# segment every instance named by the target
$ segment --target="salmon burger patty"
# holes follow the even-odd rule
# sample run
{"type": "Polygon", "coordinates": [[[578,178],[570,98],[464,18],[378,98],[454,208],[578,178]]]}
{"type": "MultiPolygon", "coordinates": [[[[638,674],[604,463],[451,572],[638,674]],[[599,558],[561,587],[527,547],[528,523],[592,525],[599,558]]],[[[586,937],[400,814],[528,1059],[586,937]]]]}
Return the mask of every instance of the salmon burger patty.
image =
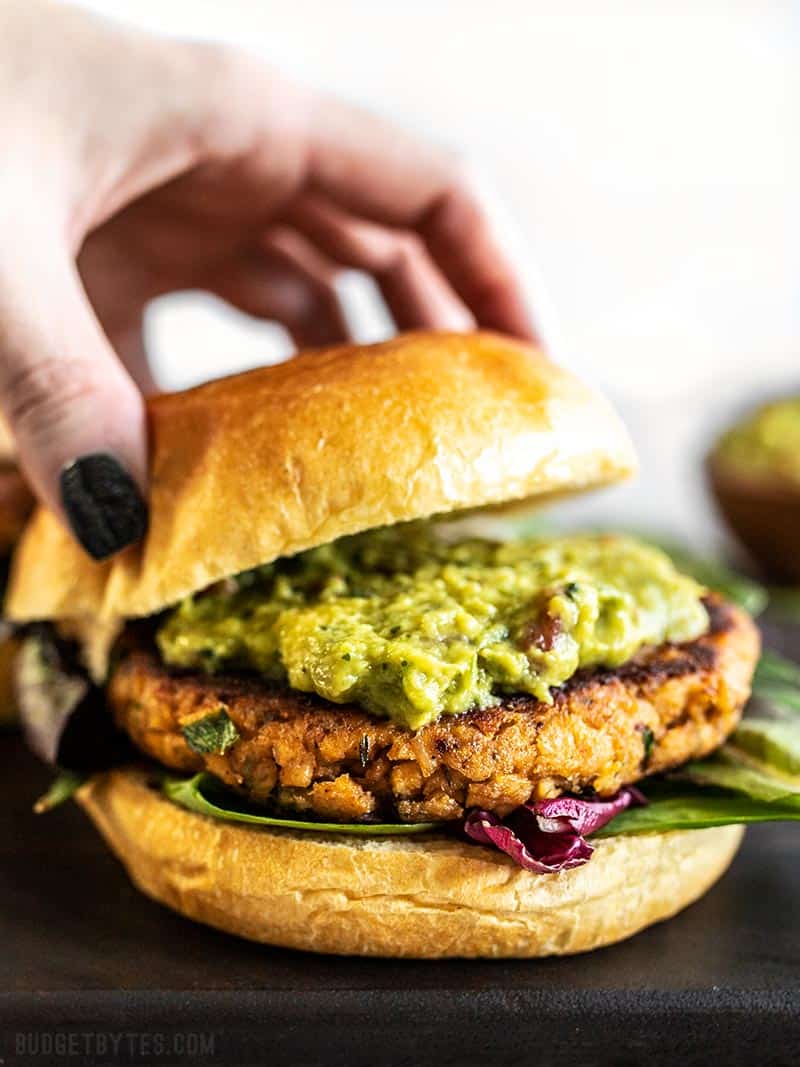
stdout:
{"type": "Polygon", "coordinates": [[[338,705],[240,673],[214,675],[168,669],[151,643],[134,640],[123,646],[109,682],[108,697],[117,722],[143,752],[171,768],[186,771],[207,770],[254,803],[306,813],[332,822],[392,818],[409,821],[456,819],[475,806],[503,815],[530,799],[591,791],[605,797],[645,777],[705,756],[723,743],[736,726],[750,693],[750,682],[759,651],[758,632],[747,614],[715,595],[705,599],[710,621],[708,633],[691,642],[645,649],[620,668],[583,670],[554,692],[549,704],[524,695],[510,695],[494,706],[457,715],[445,715],[416,732],[352,706],[338,705]],[[183,731],[191,722],[223,712],[233,721],[238,737],[224,752],[199,753],[188,744],[183,731]]]}

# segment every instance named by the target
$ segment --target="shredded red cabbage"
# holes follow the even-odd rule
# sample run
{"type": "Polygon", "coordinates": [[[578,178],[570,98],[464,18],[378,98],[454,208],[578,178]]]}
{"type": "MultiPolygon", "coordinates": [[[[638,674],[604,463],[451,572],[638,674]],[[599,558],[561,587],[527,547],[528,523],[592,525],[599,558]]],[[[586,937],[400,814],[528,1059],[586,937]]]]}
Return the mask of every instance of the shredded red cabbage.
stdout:
{"type": "Polygon", "coordinates": [[[472,810],[465,819],[464,831],[473,840],[496,848],[510,856],[520,867],[536,873],[553,873],[581,866],[591,858],[594,848],[586,839],[588,835],[604,826],[618,814],[633,805],[645,805],[647,800],[637,789],[628,786],[609,800],[590,800],[567,796],[522,805],[503,819],[483,810],[472,810]]]}

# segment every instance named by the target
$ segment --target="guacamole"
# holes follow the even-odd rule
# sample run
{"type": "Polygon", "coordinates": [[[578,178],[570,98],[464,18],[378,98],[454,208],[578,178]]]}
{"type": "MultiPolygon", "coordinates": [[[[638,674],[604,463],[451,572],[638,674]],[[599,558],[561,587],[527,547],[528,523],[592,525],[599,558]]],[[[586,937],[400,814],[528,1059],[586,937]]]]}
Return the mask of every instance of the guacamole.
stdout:
{"type": "Polygon", "coordinates": [[[496,704],[501,694],[524,693],[549,702],[551,688],[562,684],[581,667],[621,665],[644,645],[695,639],[708,628],[700,585],[679,573],[664,553],[627,537],[587,535],[501,543],[484,540],[446,542],[427,523],[416,523],[359,534],[243,574],[179,604],[161,626],[156,638],[164,660],[172,666],[207,670],[252,669],[272,680],[337,703],[351,702],[416,730],[440,716],[496,704]]]}
{"type": "Polygon", "coordinates": [[[715,455],[725,463],[747,475],[776,478],[800,484],[800,397],[793,397],[771,403],[761,408],[747,419],[730,429],[721,439],[715,450],[715,455]]]}

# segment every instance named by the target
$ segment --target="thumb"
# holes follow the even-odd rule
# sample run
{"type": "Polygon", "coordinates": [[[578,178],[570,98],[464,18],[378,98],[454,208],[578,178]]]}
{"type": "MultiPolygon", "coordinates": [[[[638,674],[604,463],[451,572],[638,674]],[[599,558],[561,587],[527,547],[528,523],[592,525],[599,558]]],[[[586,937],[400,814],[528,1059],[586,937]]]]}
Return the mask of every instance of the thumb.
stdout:
{"type": "Polygon", "coordinates": [[[20,255],[18,246],[13,264],[0,263],[0,405],[15,438],[22,468],[40,499],[66,523],[82,547],[95,559],[104,559],[144,536],[148,515],[142,494],[146,478],[146,442],[144,404],[139,391],[117,358],[94,315],[70,256],[53,254],[51,244],[36,242],[20,255]],[[44,258],[38,261],[34,249],[45,250],[44,258]]]}

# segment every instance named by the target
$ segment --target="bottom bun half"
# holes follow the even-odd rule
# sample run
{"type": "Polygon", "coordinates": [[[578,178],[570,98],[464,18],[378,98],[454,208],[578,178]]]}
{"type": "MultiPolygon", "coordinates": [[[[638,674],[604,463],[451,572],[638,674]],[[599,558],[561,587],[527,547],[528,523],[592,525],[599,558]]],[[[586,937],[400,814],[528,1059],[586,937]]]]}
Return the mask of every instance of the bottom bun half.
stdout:
{"type": "Polygon", "coordinates": [[[213,820],[173,805],[152,785],[144,769],[125,768],[98,775],[81,788],[77,797],[141,891],[185,916],[233,934],[273,945],[322,953],[419,958],[466,957],[532,957],[578,953],[618,941],[676,913],[705,893],[728,867],[742,839],[743,829],[732,827],[611,838],[600,841],[588,865],[554,875],[534,875],[519,868],[500,853],[442,836],[375,838],[262,829],[213,820]]]}

